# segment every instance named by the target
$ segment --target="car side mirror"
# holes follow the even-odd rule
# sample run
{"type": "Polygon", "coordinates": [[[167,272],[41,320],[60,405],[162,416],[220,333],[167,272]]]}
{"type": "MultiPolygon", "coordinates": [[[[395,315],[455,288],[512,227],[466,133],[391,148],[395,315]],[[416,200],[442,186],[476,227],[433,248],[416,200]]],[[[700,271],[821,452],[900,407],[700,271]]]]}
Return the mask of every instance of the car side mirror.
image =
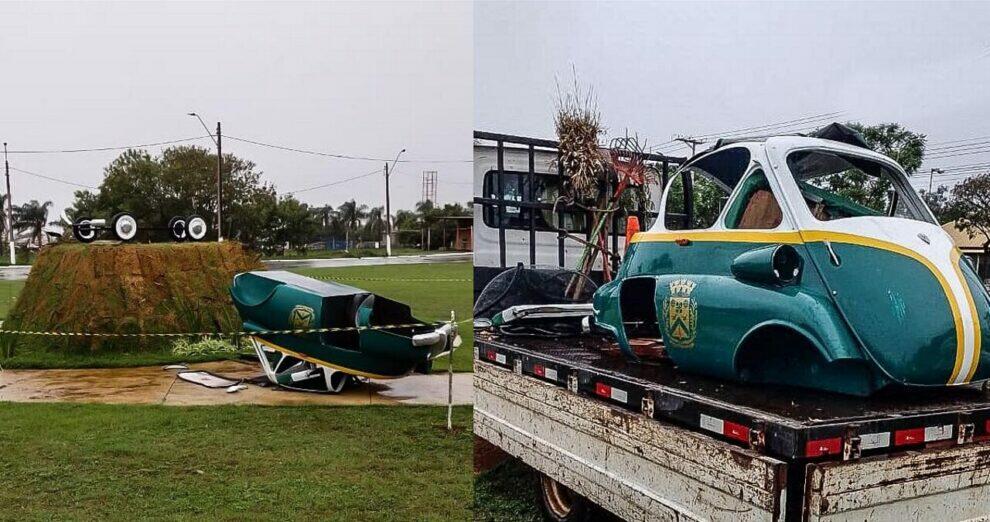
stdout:
{"type": "Polygon", "coordinates": [[[733,260],[731,270],[734,276],[740,280],[764,284],[784,285],[793,283],[799,280],[803,265],[803,259],[793,246],[783,244],[762,247],[742,253],[733,260]]]}

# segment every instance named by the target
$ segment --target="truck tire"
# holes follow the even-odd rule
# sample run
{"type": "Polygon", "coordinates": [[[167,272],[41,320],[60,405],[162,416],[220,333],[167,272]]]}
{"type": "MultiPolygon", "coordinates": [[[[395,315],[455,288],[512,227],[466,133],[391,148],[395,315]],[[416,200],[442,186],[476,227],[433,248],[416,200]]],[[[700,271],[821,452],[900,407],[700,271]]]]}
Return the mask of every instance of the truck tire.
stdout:
{"type": "Polygon", "coordinates": [[[583,522],[591,519],[592,505],[588,500],[546,475],[541,473],[538,485],[540,505],[546,519],[553,522],[583,522]]]}

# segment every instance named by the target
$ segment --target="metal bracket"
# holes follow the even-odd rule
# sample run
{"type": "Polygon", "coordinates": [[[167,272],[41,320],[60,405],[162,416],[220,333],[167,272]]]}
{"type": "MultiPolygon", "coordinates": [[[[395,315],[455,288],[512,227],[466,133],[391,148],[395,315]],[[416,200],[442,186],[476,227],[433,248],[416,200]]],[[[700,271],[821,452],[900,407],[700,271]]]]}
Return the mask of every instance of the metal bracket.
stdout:
{"type": "Polygon", "coordinates": [[[860,459],[862,450],[861,447],[861,439],[856,433],[843,438],[842,459],[844,461],[860,459]]]}
{"type": "Polygon", "coordinates": [[[749,432],[749,444],[752,449],[759,451],[763,451],[766,445],[765,432],[763,429],[751,429],[749,432]]]}
{"type": "Polygon", "coordinates": [[[514,358],[513,368],[515,373],[522,376],[523,370],[522,360],[518,358],[517,358],[515,360],[514,358]]]}
{"type": "Polygon", "coordinates": [[[578,376],[576,370],[569,373],[567,380],[567,386],[568,390],[574,393],[578,393],[578,376]]]}
{"type": "Polygon", "coordinates": [[[641,406],[641,410],[644,415],[650,418],[654,418],[654,401],[652,397],[642,397],[641,406]]]}

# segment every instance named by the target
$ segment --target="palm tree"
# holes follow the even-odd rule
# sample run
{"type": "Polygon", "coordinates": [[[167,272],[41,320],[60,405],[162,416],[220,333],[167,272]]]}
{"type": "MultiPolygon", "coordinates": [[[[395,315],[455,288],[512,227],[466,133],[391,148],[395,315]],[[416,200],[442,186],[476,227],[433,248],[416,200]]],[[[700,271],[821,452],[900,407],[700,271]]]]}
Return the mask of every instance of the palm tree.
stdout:
{"type": "Polygon", "coordinates": [[[372,207],[367,214],[367,219],[364,226],[366,237],[373,238],[377,241],[382,239],[385,227],[385,210],[383,206],[372,207]]]}
{"type": "Polygon", "coordinates": [[[30,233],[30,239],[40,247],[42,243],[42,239],[44,232],[44,228],[48,223],[48,211],[52,204],[51,200],[40,204],[36,199],[14,208],[14,221],[13,228],[16,230],[22,230],[27,229],[30,233]]]}
{"type": "Polygon", "coordinates": [[[342,203],[337,211],[340,220],[344,227],[345,233],[345,245],[349,246],[349,236],[351,231],[356,231],[361,224],[361,222],[367,215],[367,205],[362,204],[358,205],[354,199],[342,203]]]}

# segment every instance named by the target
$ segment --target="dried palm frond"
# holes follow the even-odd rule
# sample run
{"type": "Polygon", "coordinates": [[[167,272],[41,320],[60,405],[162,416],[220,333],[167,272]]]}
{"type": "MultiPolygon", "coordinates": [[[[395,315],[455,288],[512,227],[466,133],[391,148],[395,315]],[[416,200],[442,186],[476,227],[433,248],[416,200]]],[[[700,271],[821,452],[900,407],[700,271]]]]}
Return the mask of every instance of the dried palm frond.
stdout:
{"type": "Polygon", "coordinates": [[[558,83],[558,98],[554,123],[559,142],[559,162],[568,176],[574,198],[578,200],[588,200],[596,198],[599,188],[608,171],[606,159],[599,145],[599,139],[605,132],[597,106],[597,102],[591,89],[583,90],[575,76],[571,91],[562,94],[558,83]]]}

